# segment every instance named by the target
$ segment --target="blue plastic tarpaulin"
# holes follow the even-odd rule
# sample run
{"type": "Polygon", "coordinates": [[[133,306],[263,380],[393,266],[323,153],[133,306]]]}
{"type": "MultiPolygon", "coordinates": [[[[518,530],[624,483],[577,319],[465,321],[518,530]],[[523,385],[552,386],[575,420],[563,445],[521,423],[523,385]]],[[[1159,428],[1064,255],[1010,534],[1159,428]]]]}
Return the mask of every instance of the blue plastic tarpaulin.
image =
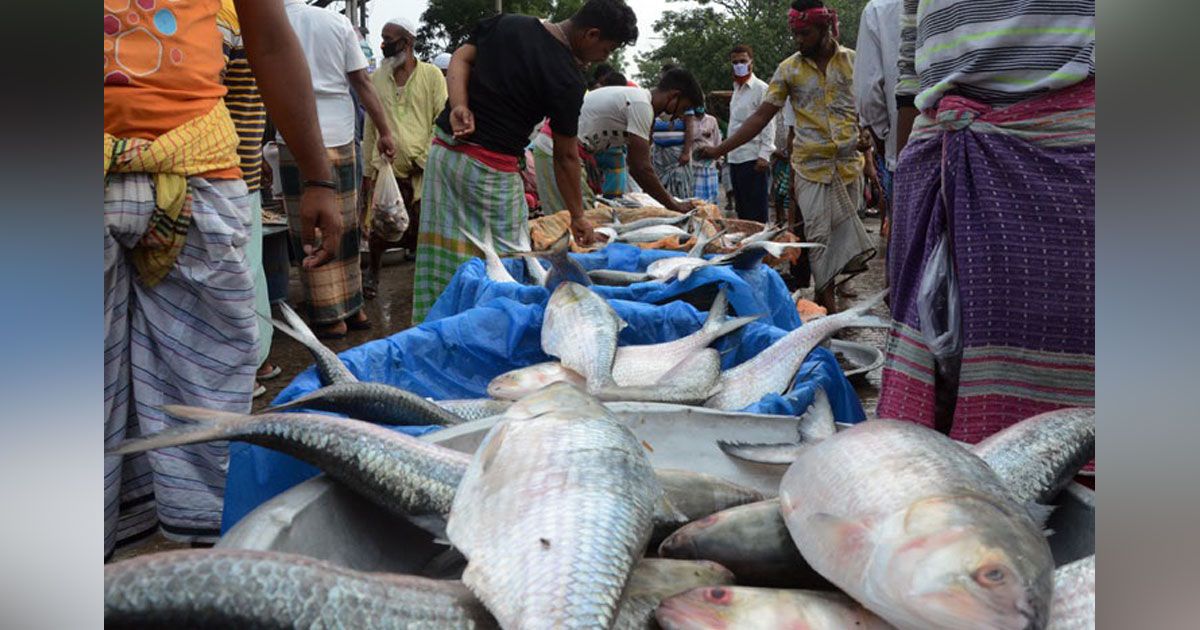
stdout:
{"type": "MultiPolygon", "coordinates": [[[[541,300],[491,296],[465,311],[356,347],[339,355],[359,380],[390,384],[438,400],[485,397],[488,382],[505,371],[550,360],[540,348],[541,323],[548,295],[543,289],[541,300]]],[[[320,472],[314,467],[279,452],[236,441],[231,444],[223,523],[224,532],[261,503],[320,472]]],[[[804,377],[786,395],[769,395],[745,411],[756,413],[800,415],[811,402],[815,387],[825,388],[838,421],[852,423],[866,419],[861,404],[831,352],[819,347],[808,356],[798,373],[804,377]]],[[[691,334],[700,328],[707,314],[680,300],[659,305],[615,299],[609,301],[628,325],[620,334],[619,345],[638,345],[665,342],[691,334]]],[[[789,331],[759,320],[713,345],[723,353],[723,368],[728,368],[750,359],[789,331]]],[[[288,402],[321,387],[315,369],[310,367],[275,398],[276,405],[288,402]]],[[[423,435],[440,427],[394,427],[411,435],[423,435]]],[[[734,306],[731,316],[749,314],[734,306]]],[[[493,283],[483,291],[503,286],[493,283]]],[[[531,289],[509,285],[519,291],[531,289]]]]}
{"type": "MultiPolygon", "coordinates": [[[[606,286],[592,286],[596,293],[609,300],[625,300],[651,304],[665,304],[707,286],[725,289],[732,310],[739,314],[765,314],[764,320],[784,330],[791,330],[800,325],[800,319],[786,286],[778,274],[764,264],[748,270],[735,270],[727,266],[713,266],[702,268],[682,282],[644,282],[624,287],[606,286]]],[[[425,321],[434,321],[460,313],[494,298],[505,297],[519,302],[544,304],[550,295],[545,288],[523,284],[496,282],[488,279],[483,261],[475,259],[461,265],[452,280],[431,309],[425,321]]],[[[623,243],[614,243],[595,253],[570,255],[586,270],[606,269],[619,271],[644,272],[651,263],[662,258],[686,255],[680,252],[643,249],[623,243]]],[[[526,263],[518,258],[502,261],[513,277],[520,281],[527,277],[526,263]]]]}

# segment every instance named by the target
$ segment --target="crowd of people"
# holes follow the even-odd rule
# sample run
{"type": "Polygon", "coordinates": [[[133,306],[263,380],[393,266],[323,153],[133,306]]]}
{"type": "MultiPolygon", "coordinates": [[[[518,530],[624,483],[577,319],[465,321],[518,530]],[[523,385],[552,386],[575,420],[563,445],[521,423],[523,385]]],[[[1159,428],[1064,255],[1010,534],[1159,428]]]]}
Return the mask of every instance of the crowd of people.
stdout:
{"type": "MultiPolygon", "coordinates": [[[[184,404],[248,413],[259,379],[279,374],[267,359],[272,338],[262,257],[262,204],[277,187],[300,268],[304,309],[317,335],[331,339],[372,326],[362,307],[377,292],[383,252],[397,246],[415,254],[412,324],[420,324],[461,263],[479,254],[461,233],[491,234],[499,249],[528,249],[530,212],[568,212],[573,240],[587,246],[597,238],[584,213],[597,197],[640,191],[676,212],[725,197],[741,219],[784,222],[824,249],[810,251],[792,280],[813,287],[816,301],[834,313],[840,287],[885,250],[893,318],[878,414],[936,426],[969,443],[1035,413],[1063,406],[1092,405],[1094,393],[1094,2],[1049,0],[1036,5],[956,0],[871,0],[864,9],[855,50],[839,39],[838,14],[819,0],[794,0],[786,17],[797,52],[772,69],[758,68],[749,42],[729,49],[730,85],[701,86],[689,69],[670,64],[643,87],[603,63],[615,50],[638,40],[638,19],[624,0],[590,0],[565,21],[505,13],[479,22],[463,45],[424,62],[417,56],[418,25],[400,18],[384,25],[378,65],[363,35],[343,15],[299,1],[179,0],[154,14],[139,3],[105,11],[104,121],[105,179],[105,445],[171,426],[162,404],[184,404]],[[383,177],[395,179],[408,221],[373,216],[373,192],[383,177]],[[726,132],[706,107],[705,89],[732,89],[726,132]],[[862,221],[868,204],[884,211],[883,243],[871,237],[862,221]],[[265,173],[264,142],[279,158],[265,173]]],[[[105,553],[159,530],[172,539],[211,543],[219,532],[227,452],[223,445],[201,445],[105,459],[105,553]]]]}

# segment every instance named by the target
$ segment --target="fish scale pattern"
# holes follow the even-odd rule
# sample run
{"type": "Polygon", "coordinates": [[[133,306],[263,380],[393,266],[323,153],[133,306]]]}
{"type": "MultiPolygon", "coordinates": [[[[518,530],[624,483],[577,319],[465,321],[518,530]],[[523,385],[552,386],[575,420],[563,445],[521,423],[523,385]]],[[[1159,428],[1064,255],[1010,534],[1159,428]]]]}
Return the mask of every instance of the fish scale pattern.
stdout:
{"type": "Polygon", "coordinates": [[[721,390],[704,405],[708,407],[726,410],[739,410],[757,402],[768,394],[784,392],[810,352],[818,345],[838,331],[852,325],[862,313],[852,310],[822,318],[795,329],[751,359],[723,372],[720,380],[721,390]]]}
{"type": "Polygon", "coordinates": [[[369,423],[317,414],[277,413],[254,415],[230,414],[194,408],[169,409],[172,414],[209,424],[183,426],[128,444],[129,451],[156,448],[162,445],[224,440],[239,440],[278,450],[315,465],[376,503],[398,514],[447,514],[469,460],[468,455],[369,423]]]}
{"type": "Polygon", "coordinates": [[[1047,630],[1086,630],[1095,628],[1095,555],[1088,557],[1063,566],[1056,570],[1055,575],[1054,595],[1051,606],[1050,622],[1047,630]]]}
{"type": "Polygon", "coordinates": [[[531,419],[507,419],[488,433],[459,488],[447,529],[451,542],[470,559],[463,581],[484,601],[503,626],[511,628],[607,628],[612,624],[624,585],[637,558],[641,556],[650,533],[655,505],[662,500],[662,492],[647,458],[631,432],[602,411],[599,416],[581,418],[573,413],[552,413],[531,419]]]}
{"type": "Polygon", "coordinates": [[[1004,429],[974,446],[971,450],[991,467],[1009,489],[1018,502],[1032,502],[1048,504],[1095,455],[1095,410],[1091,408],[1068,408],[1040,414],[1004,429]]]}
{"type": "Polygon", "coordinates": [[[547,306],[542,332],[542,349],[547,354],[558,357],[563,365],[583,375],[591,391],[613,386],[612,369],[615,358],[618,334],[625,324],[607,302],[584,286],[573,283],[562,283],[552,296],[547,306]]]}
{"type": "Polygon", "coordinates": [[[937,514],[930,522],[953,522],[961,534],[997,557],[1005,557],[1024,593],[1026,610],[1005,609],[1003,613],[1044,625],[1052,587],[1053,558],[1040,528],[986,463],[942,434],[909,421],[876,420],[853,426],[803,451],[784,475],[780,484],[781,511],[796,547],[812,567],[853,598],[901,629],[946,627],[936,606],[917,606],[897,593],[893,583],[903,579],[899,549],[920,526],[922,507],[937,514]],[[862,544],[847,544],[847,539],[830,534],[837,527],[818,527],[829,516],[860,526],[862,544]]]}
{"type": "Polygon", "coordinates": [[[457,629],[497,628],[494,620],[478,600],[459,582],[431,580],[412,576],[363,573],[299,555],[245,550],[218,549],[177,551],[143,556],[105,567],[105,622],[108,627],[358,628],[457,629]]]}
{"type": "Polygon", "coordinates": [[[273,408],[274,412],[288,409],[303,408],[347,414],[351,417],[367,421],[401,425],[425,425],[432,424],[450,426],[463,423],[463,418],[413,393],[388,384],[368,382],[344,382],[327,386],[288,403],[273,408]]]}

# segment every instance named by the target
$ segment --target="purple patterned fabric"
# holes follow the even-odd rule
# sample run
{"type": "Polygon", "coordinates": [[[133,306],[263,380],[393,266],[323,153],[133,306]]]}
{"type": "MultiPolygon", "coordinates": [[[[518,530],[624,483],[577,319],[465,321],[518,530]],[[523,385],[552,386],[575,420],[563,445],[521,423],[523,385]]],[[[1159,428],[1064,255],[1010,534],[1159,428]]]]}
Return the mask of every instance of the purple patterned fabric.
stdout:
{"type": "MultiPolygon", "coordinates": [[[[1031,141],[1028,136],[1009,135],[993,124],[969,124],[911,142],[904,151],[895,181],[896,202],[888,265],[895,324],[889,339],[878,415],[934,425],[933,358],[921,337],[917,300],[923,269],[949,219],[961,308],[963,354],[951,437],[973,443],[1030,415],[1064,406],[1094,406],[1094,373],[1095,273],[1094,234],[1095,142],[1060,143],[1031,141]]],[[[1081,125],[1095,119],[1080,115],[1081,125]]]]}

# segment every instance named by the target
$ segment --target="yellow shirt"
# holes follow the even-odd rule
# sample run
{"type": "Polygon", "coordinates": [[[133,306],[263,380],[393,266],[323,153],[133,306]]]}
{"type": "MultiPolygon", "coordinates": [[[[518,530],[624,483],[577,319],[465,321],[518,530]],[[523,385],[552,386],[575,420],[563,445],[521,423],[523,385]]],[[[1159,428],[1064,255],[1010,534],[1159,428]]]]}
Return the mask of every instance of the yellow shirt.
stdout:
{"type": "Polygon", "coordinates": [[[857,149],[859,129],[853,91],[854,50],[839,45],[825,72],[821,72],[815,61],[797,53],[781,62],[770,81],[765,101],[779,107],[790,97],[795,116],[795,137],[792,153],[792,165],[799,176],[818,183],[832,183],[835,164],[843,181],[849,182],[861,176],[864,160],[857,149]]]}
{"type": "MultiPolygon", "coordinates": [[[[434,122],[445,106],[447,99],[447,89],[445,80],[440,70],[428,63],[419,61],[404,87],[399,90],[389,63],[385,63],[370,77],[389,120],[397,148],[393,169],[397,177],[409,177],[413,166],[424,168],[433,137],[434,122]]],[[[364,165],[365,176],[375,178],[375,162],[378,158],[377,142],[379,133],[369,116],[365,122],[363,146],[368,159],[364,165]]]]}

